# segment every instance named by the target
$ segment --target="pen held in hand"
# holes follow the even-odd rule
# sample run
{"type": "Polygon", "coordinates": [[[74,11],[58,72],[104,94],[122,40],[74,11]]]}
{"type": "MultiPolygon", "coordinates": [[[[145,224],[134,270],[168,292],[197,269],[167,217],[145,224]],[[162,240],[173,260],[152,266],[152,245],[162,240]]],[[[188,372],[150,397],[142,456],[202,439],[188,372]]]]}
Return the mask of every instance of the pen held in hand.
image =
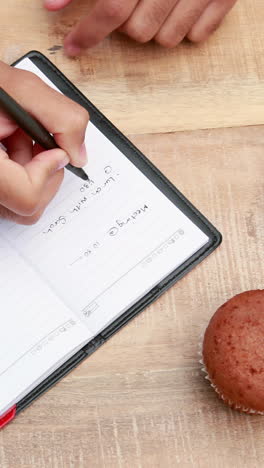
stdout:
{"type": "MultiPolygon", "coordinates": [[[[40,122],[39,122],[16,102],[4,89],[0,87],[0,106],[18,125],[28,135],[43,148],[46,150],[49,150],[59,148],[55,140],[51,134],[46,130],[40,122]]],[[[87,175],[83,169],[68,164],[66,168],[79,177],[83,180],[89,180],[87,175]]]]}

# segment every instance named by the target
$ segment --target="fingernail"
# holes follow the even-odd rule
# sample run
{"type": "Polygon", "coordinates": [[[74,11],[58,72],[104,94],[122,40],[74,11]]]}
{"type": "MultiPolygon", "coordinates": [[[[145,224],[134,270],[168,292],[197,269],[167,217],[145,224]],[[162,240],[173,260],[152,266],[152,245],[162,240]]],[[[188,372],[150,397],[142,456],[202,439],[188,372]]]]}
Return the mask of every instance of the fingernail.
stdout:
{"type": "Polygon", "coordinates": [[[87,152],[86,147],[84,142],[81,147],[80,154],[80,159],[81,163],[86,164],[87,162],[87,152]]]}
{"type": "Polygon", "coordinates": [[[65,46],[65,50],[68,56],[73,57],[80,55],[80,54],[82,50],[79,46],[75,45],[76,44],[68,43],[66,41],[65,46]]]}
{"type": "Polygon", "coordinates": [[[58,171],[62,169],[69,164],[70,160],[71,159],[67,156],[65,156],[65,158],[60,162],[58,167],[57,169],[58,171]]]}

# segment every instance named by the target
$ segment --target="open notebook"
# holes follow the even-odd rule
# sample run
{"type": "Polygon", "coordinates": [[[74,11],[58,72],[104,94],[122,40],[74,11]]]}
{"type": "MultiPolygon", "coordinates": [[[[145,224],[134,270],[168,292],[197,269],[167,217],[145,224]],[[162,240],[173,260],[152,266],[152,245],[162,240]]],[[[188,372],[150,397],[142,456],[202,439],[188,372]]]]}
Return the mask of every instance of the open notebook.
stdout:
{"type": "Polygon", "coordinates": [[[62,187],[39,222],[33,226],[19,226],[7,221],[0,221],[0,286],[2,314],[0,332],[0,417],[24,399],[43,383],[55,370],[58,379],[60,366],[98,337],[104,337],[104,332],[115,324],[118,329],[118,319],[133,311],[137,312],[152,300],[216,247],[220,241],[220,234],[168,182],[80,93],[39,53],[32,53],[18,62],[16,66],[36,73],[49,85],[61,90],[87,107],[92,117],[86,132],[86,141],[89,152],[89,162],[86,170],[91,180],[85,183],[66,170],[62,187]]]}

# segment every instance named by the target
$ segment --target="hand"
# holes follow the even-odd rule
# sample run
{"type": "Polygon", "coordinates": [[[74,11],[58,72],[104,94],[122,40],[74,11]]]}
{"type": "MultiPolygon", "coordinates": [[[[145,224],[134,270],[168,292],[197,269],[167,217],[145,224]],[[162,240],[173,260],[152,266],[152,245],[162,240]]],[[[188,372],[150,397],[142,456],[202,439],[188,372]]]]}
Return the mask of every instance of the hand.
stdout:
{"type": "MultiPolygon", "coordinates": [[[[237,0],[97,0],[94,6],[88,15],[83,17],[66,38],[65,43],[66,52],[71,56],[79,55],[83,49],[94,46],[114,30],[119,30],[138,42],[145,43],[153,39],[161,45],[169,48],[176,47],[185,37],[194,42],[204,41],[212,32],[216,30],[225,16],[231,9],[237,0]]],[[[75,0],[44,0],[45,7],[52,11],[60,10],[75,0]]]]}
{"type": "Polygon", "coordinates": [[[84,143],[85,132],[88,122],[88,114],[85,109],[51,88],[32,73],[10,67],[0,62],[0,86],[4,89],[52,133],[61,149],[56,149],[49,151],[45,151],[37,145],[33,145],[32,140],[0,109],[0,142],[5,146],[6,150],[0,148],[0,217],[10,219],[20,224],[33,224],[38,220],[48,204],[55,195],[63,179],[63,169],[69,162],[78,167],[84,166],[86,162],[86,153],[84,143]]]}

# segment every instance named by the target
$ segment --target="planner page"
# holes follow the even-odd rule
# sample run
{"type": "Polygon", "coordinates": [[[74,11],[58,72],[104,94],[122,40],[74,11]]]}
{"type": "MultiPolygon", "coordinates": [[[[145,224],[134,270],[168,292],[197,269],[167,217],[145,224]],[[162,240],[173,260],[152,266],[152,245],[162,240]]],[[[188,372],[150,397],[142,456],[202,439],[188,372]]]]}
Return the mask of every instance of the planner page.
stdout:
{"type": "Polygon", "coordinates": [[[1,320],[0,331],[0,415],[23,397],[32,388],[54,369],[60,365],[63,360],[91,338],[91,334],[75,315],[68,309],[39,277],[32,268],[27,265],[23,258],[16,252],[0,236],[0,281],[1,309],[0,316],[1,320]]]}
{"type": "MultiPolygon", "coordinates": [[[[0,226],[1,232],[34,268],[56,294],[89,328],[93,333],[97,333],[141,298],[163,279],[209,242],[208,237],[184,214],[123,154],[90,122],[86,134],[86,141],[89,157],[89,161],[85,169],[91,180],[84,182],[66,170],[62,187],[38,223],[33,226],[19,226],[6,221],[0,226]]],[[[47,78],[28,58],[20,62],[19,67],[34,72],[48,84],[55,87],[47,78]]]]}

